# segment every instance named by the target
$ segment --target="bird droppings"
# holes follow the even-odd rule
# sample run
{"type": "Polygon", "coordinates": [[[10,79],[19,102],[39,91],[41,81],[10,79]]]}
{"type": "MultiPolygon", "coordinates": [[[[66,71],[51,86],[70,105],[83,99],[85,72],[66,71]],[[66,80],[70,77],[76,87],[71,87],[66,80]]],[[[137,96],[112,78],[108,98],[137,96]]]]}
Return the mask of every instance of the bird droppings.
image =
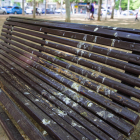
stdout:
{"type": "Polygon", "coordinates": [[[45,135],[48,133],[45,131],[43,131],[42,134],[45,135]]]}
{"type": "Polygon", "coordinates": [[[118,27],[114,27],[113,30],[116,30],[117,28],[118,27]]]}
{"type": "Polygon", "coordinates": [[[97,121],[97,119],[94,119],[94,121],[97,121]]]}
{"type": "Polygon", "coordinates": [[[76,89],[74,90],[79,91],[81,86],[80,84],[74,83],[71,85],[71,88],[76,89]]]}
{"type": "Polygon", "coordinates": [[[91,107],[93,104],[94,103],[88,103],[88,107],[91,107]]]}
{"type": "Polygon", "coordinates": [[[68,114],[66,113],[65,113],[62,111],[58,109],[55,109],[58,115],[62,117],[66,116],[68,114]]]}
{"type": "Polygon", "coordinates": [[[95,44],[97,40],[97,37],[96,35],[93,41],[95,44]]]}
{"type": "Polygon", "coordinates": [[[39,99],[35,99],[35,101],[39,101],[39,99]]]}
{"type": "Polygon", "coordinates": [[[46,125],[50,124],[51,122],[51,121],[44,118],[42,121],[43,124],[46,125]]]}
{"type": "Polygon", "coordinates": [[[112,118],[114,115],[110,113],[108,114],[108,118],[112,118]]]}
{"type": "Polygon", "coordinates": [[[25,103],[25,105],[29,105],[29,103],[25,103]]]}
{"type": "Polygon", "coordinates": [[[42,26],[40,29],[41,32],[42,28],[42,26]]]}
{"type": "Polygon", "coordinates": [[[84,42],[85,40],[86,42],[87,36],[86,34],[83,38],[84,42]]]}
{"type": "Polygon", "coordinates": [[[101,87],[100,84],[98,87],[97,85],[97,89],[96,92],[98,93],[101,87]]]}
{"type": "Polygon", "coordinates": [[[77,103],[73,103],[72,107],[76,107],[78,104],[77,103]]]}
{"type": "Polygon", "coordinates": [[[66,104],[68,104],[72,101],[67,97],[64,97],[63,100],[66,104]]]}
{"type": "Polygon", "coordinates": [[[29,95],[31,93],[27,92],[24,92],[25,95],[29,95]]]}
{"type": "Polygon", "coordinates": [[[116,40],[114,39],[112,39],[112,41],[111,46],[114,47],[114,44],[116,40]]]}
{"type": "Polygon", "coordinates": [[[118,33],[117,32],[113,34],[115,35],[113,36],[118,37],[118,33]]]}
{"type": "Polygon", "coordinates": [[[104,83],[104,81],[106,78],[105,76],[102,80],[102,83],[104,83]]]}
{"type": "Polygon", "coordinates": [[[48,44],[48,41],[45,41],[45,44],[48,44]]]}
{"type": "Polygon", "coordinates": [[[76,47],[81,49],[82,45],[86,44],[84,42],[80,42],[76,45],[78,46],[76,47]]]}
{"type": "Polygon", "coordinates": [[[96,115],[99,115],[101,117],[105,116],[105,111],[101,111],[96,113],[98,114],[96,115]]]}
{"type": "Polygon", "coordinates": [[[94,31],[95,32],[99,29],[97,28],[95,28],[94,31]]]}
{"type": "Polygon", "coordinates": [[[111,91],[109,89],[105,88],[105,95],[109,97],[110,97],[111,91]]]}

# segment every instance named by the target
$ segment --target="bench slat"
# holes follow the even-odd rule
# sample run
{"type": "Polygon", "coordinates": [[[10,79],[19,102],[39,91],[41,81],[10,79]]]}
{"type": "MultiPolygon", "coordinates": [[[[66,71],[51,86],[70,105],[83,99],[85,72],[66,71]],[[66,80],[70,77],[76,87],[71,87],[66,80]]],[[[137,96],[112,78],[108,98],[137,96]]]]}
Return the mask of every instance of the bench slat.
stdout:
{"type": "MultiPolygon", "coordinates": [[[[7,95],[1,90],[0,93],[0,100],[7,110],[15,120],[22,129],[23,131],[24,129],[25,134],[31,139],[45,140],[45,138],[40,132],[30,121],[21,111],[15,104],[11,99],[9,99],[7,95]]],[[[4,85],[4,90],[8,92],[9,95],[11,91],[10,92],[4,85]]],[[[0,77],[2,83],[3,79],[0,75],[0,77]]]]}
{"type": "MultiPolygon", "coordinates": [[[[19,132],[12,122],[8,116],[4,111],[1,106],[0,109],[0,123],[3,128],[5,131],[10,140],[24,140],[24,139],[19,132]]],[[[0,93],[3,92],[0,88],[0,93]]],[[[0,96],[1,98],[1,94],[0,96]]]]}

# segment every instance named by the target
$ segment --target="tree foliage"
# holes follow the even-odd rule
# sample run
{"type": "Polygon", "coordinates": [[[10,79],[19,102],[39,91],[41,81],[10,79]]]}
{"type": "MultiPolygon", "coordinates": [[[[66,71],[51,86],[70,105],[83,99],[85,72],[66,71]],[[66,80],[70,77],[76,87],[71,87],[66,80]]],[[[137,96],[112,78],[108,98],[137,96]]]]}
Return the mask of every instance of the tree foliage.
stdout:
{"type": "MultiPolygon", "coordinates": [[[[140,6],[140,0],[130,0],[130,10],[134,10],[139,8],[140,6]]],[[[128,0],[121,0],[121,6],[122,10],[127,10],[127,6],[128,0]]],[[[119,4],[120,0],[116,1],[115,9],[117,9],[118,11],[119,7],[119,4]]]]}

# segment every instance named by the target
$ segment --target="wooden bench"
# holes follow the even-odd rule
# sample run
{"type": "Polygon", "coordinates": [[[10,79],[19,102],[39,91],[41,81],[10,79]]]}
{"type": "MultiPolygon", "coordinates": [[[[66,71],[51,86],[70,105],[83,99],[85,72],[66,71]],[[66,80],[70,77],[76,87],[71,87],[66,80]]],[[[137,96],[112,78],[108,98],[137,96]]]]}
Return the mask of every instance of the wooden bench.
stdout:
{"type": "Polygon", "coordinates": [[[0,39],[0,77],[1,85],[0,100],[25,133],[30,139],[56,139],[71,140],[75,139],[82,140],[99,140],[97,139],[106,140],[121,140],[131,135],[134,131],[134,126],[138,124],[139,120],[140,104],[140,77],[140,30],[129,29],[110,27],[69,23],[33,19],[16,17],[9,17],[4,23],[0,39]],[[45,136],[39,131],[39,127],[47,132],[49,135],[45,136]],[[34,121],[39,124],[35,126],[34,121]]]}

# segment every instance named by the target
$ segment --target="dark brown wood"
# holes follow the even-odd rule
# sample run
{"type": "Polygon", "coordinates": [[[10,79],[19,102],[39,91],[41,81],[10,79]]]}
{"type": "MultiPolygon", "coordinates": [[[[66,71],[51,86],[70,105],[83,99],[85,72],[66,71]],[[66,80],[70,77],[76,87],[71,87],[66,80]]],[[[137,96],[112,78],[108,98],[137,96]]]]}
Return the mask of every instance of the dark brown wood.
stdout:
{"type": "MultiPolygon", "coordinates": [[[[35,26],[29,24],[25,24],[16,22],[8,22],[10,21],[4,23],[7,25],[12,25],[25,28],[32,30],[36,30],[40,32],[48,32],[48,33],[60,36],[71,38],[75,39],[82,40],[90,42],[92,42],[104,45],[110,46],[112,50],[109,54],[111,55],[113,51],[113,47],[119,48],[123,49],[128,50],[139,52],[140,52],[140,47],[139,43],[127,42],[122,40],[106,38],[104,37],[92,35],[87,34],[83,34],[75,32],[74,32],[63,30],[48,28],[41,26],[37,26],[33,25],[35,26]],[[86,37],[86,40],[85,39],[86,37]]],[[[87,49],[88,48],[82,47],[80,48],[84,49],[83,48],[87,49]]],[[[93,46],[93,48],[96,53],[96,48],[95,50],[93,46]]],[[[117,56],[119,60],[119,55],[117,55],[117,56]]],[[[101,48],[105,49],[102,47],[101,47],[101,48]]],[[[117,52],[119,52],[118,50],[117,52]]],[[[114,55],[113,57],[115,57],[114,55]]],[[[92,52],[92,49],[91,50],[92,52]]],[[[98,53],[98,50],[97,51],[98,53]]],[[[122,58],[123,60],[123,57],[122,58]]]]}
{"type": "MultiPolygon", "coordinates": [[[[17,129],[12,122],[8,116],[2,108],[0,105],[0,123],[3,128],[5,131],[10,140],[24,140],[24,139],[17,129]]],[[[1,92],[3,92],[1,88],[0,91],[1,92]]]]}
{"type": "MultiPolygon", "coordinates": [[[[132,100],[128,98],[127,98],[124,96],[115,92],[114,91],[107,88],[106,89],[98,84],[96,84],[89,80],[85,80],[85,78],[83,78],[80,76],[70,72],[66,70],[49,63],[43,60],[38,59],[39,56],[40,57],[41,57],[45,59],[49,57],[45,55],[47,54],[43,54],[30,48],[30,49],[15,42],[14,42],[7,40],[6,41],[11,43],[11,44],[16,46],[31,53],[34,52],[34,55],[35,53],[38,57],[33,56],[32,54],[26,54],[26,57],[30,58],[31,56],[32,58],[32,59],[44,65],[45,65],[51,69],[66,76],[67,77],[85,86],[89,87],[95,91],[97,91],[98,87],[100,86],[99,94],[100,93],[116,101],[116,102],[123,103],[121,104],[129,107],[135,110],[139,110],[140,106],[140,104],[139,103],[132,100]],[[109,95],[106,93],[110,93],[109,95]],[[121,97],[121,102],[120,100],[121,97]]],[[[3,40],[5,40],[4,37],[3,40]]]]}
{"type": "MultiPolygon", "coordinates": [[[[140,92],[139,90],[132,88],[123,84],[121,84],[117,82],[107,78],[99,75],[98,73],[96,76],[96,73],[92,72],[89,71],[71,64],[70,66],[69,63],[62,61],[58,61],[60,60],[56,59],[53,57],[46,55],[41,55],[40,57],[44,56],[45,58],[46,59],[61,66],[71,70],[77,73],[85,76],[99,82],[116,89],[122,92],[122,93],[130,95],[135,97],[140,98],[139,94],[140,92]]],[[[23,41],[20,39],[18,39],[14,37],[12,37],[12,39],[23,44],[27,45],[31,47],[34,47],[35,49],[39,49],[43,51],[47,51],[44,47],[40,47],[39,45],[36,45],[32,43],[23,41]]],[[[35,51],[28,49],[26,49],[30,52],[36,54],[34,55],[38,55],[35,51]]],[[[102,93],[103,89],[100,90],[99,86],[98,85],[99,90],[98,88],[99,93],[101,91],[102,93]]],[[[18,45],[18,48],[19,47],[22,45],[18,45]]],[[[54,51],[51,51],[53,53],[54,55],[54,51]]],[[[17,45],[17,44],[14,43],[14,45],[17,45]]],[[[122,101],[121,99],[123,98],[121,98],[120,101],[122,101]]],[[[48,51],[49,52],[50,54],[50,51],[48,51]]],[[[124,103],[126,102],[121,102],[124,103]]],[[[4,39],[3,37],[2,39],[4,39]]],[[[97,92],[97,89],[96,90],[97,92]]]]}
{"type": "MultiPolygon", "coordinates": [[[[37,85],[31,81],[32,80],[27,79],[26,81],[27,83],[27,80],[28,80],[29,84],[33,87],[45,97],[50,100],[51,100],[51,102],[55,103],[57,102],[59,107],[61,107],[62,103],[58,102],[55,98],[49,96],[47,91],[48,91],[52,93],[52,94],[58,98],[68,106],[74,109],[74,110],[85,118],[89,120],[89,121],[95,125],[103,131],[115,139],[117,138],[117,139],[122,137],[118,132],[109,126],[108,128],[108,126],[105,122],[97,118],[96,116],[92,115],[87,111],[83,109],[79,106],[77,105],[79,104],[73,105],[76,103],[72,102],[69,98],[70,104],[65,100],[63,99],[68,99],[68,97],[66,97],[58,91],[54,90],[53,91],[55,92],[52,92],[52,87],[49,86],[44,83],[38,82],[38,81],[37,79],[38,84],[44,87],[47,90],[46,92],[44,89],[42,94],[42,90],[38,89],[38,85],[37,85]],[[87,114],[86,116],[83,112],[86,112],[87,114]],[[104,129],[107,128],[109,129],[104,129]],[[113,133],[112,131],[113,129],[113,133]]],[[[80,124],[81,122],[81,117],[79,118],[80,117],[77,118],[77,115],[76,116],[75,118],[75,114],[72,110],[71,110],[67,108],[63,110],[65,110],[65,112],[67,112],[71,117],[71,114],[74,115],[73,117],[76,119],[76,118],[80,120],[80,124]]],[[[106,115],[106,118],[109,114],[107,116],[107,112],[106,111],[104,118],[106,115]]],[[[42,78],[43,76],[46,80],[45,75],[43,75],[42,74],[42,78]]],[[[70,91],[69,90],[65,91],[70,93],[70,91]]],[[[97,135],[98,130],[95,134],[97,135]]],[[[41,76],[41,74],[38,75],[41,76]]],[[[25,77],[24,81],[26,79],[25,77]]],[[[50,81],[52,81],[51,79],[50,81]]],[[[101,137],[102,139],[102,136],[101,137]]]]}
{"type": "MultiPolygon", "coordinates": [[[[36,89],[39,93],[40,92],[38,86],[39,85],[43,88],[47,90],[48,91],[44,92],[48,94],[44,94],[40,93],[51,102],[53,103],[58,107],[65,111],[68,115],[81,124],[87,129],[93,133],[94,134],[101,139],[109,139],[109,137],[93,125],[91,125],[91,123],[86,120],[79,115],[67,106],[62,102],[53,97],[53,95],[55,96],[60,94],[61,96],[60,92],[54,89],[50,86],[46,84],[46,83],[39,79],[37,77],[26,71],[25,70],[25,69],[20,67],[20,74],[18,70],[18,74],[17,72],[17,68],[18,69],[16,64],[13,64],[13,62],[9,62],[10,60],[7,61],[7,59],[6,57],[3,61],[1,61],[4,65],[8,66],[8,68],[13,69],[14,73],[16,70],[16,75],[17,73],[20,77],[30,84],[31,87],[36,89]],[[5,59],[7,63],[8,61],[8,64],[7,64],[2,62],[5,61],[5,59]],[[7,65],[9,64],[11,65],[10,67],[7,65]]],[[[63,119],[65,117],[64,115],[63,119]]],[[[51,105],[50,107],[52,107],[51,105]]]]}
{"type": "MultiPolygon", "coordinates": [[[[105,66],[95,63],[73,55],[64,53],[65,52],[60,52],[60,51],[47,48],[46,50],[45,48],[45,52],[47,52],[59,57],[66,59],[73,62],[87,67],[92,69],[103,73],[110,76],[118,79],[128,83],[131,85],[134,85],[140,87],[140,79],[127,74],[121,72],[107,67],[108,66],[105,66]]],[[[57,44],[40,40],[39,39],[24,35],[18,33],[12,32],[12,35],[17,35],[15,36],[21,37],[28,40],[34,41],[34,42],[46,45],[50,47],[52,47],[56,45],[59,45],[57,44]]],[[[3,32],[2,35],[4,35],[3,32]]]]}
{"type": "MultiPolygon", "coordinates": [[[[0,100],[3,105],[4,105],[7,110],[16,121],[17,123],[18,121],[18,124],[24,131],[27,136],[31,139],[45,140],[45,138],[41,133],[30,121],[23,113],[15,104],[1,89],[0,92],[0,100]]],[[[12,92],[4,86],[4,90],[9,94],[12,92]]],[[[3,82],[4,85],[5,80],[0,76],[1,82],[3,82]]]]}
{"type": "Polygon", "coordinates": [[[10,95],[50,134],[56,139],[62,139],[67,138],[54,131],[59,128],[61,129],[62,133],[68,133],[74,139],[82,139],[83,136],[89,139],[94,139],[98,138],[104,140],[112,138],[118,140],[123,138],[122,134],[129,136],[133,133],[134,127],[131,123],[136,125],[139,121],[139,115],[132,111],[133,110],[140,112],[140,104],[129,97],[134,97],[140,99],[140,90],[134,87],[140,87],[140,79],[138,78],[140,74],[140,49],[139,30],[126,29],[103,26],[89,25],[51,21],[27,18],[9,17],[3,26],[0,47],[0,74],[6,81],[4,85],[9,91],[10,88],[10,95]],[[41,117],[42,111],[44,116],[46,115],[47,117],[58,124],[57,129],[55,125],[49,126],[45,126],[41,123],[41,117]],[[34,104],[34,106],[27,106],[24,104],[26,99],[30,102],[34,104]],[[100,44],[109,46],[110,47],[100,46],[100,44]],[[24,95],[25,92],[29,92],[29,95],[24,95]],[[135,51],[127,53],[126,50],[135,51]],[[118,50],[115,48],[120,48],[124,50],[118,50]],[[66,114],[62,116],[59,112],[66,114]],[[73,120],[77,125],[72,124],[73,120]],[[96,43],[96,45],[91,45],[91,43],[96,43]],[[38,98],[39,102],[34,101],[38,98]]]}
{"type": "MultiPolygon", "coordinates": [[[[106,26],[94,25],[84,24],[80,24],[80,25],[92,27],[96,27],[106,29],[120,31],[128,32],[131,33],[140,34],[140,30],[138,29],[124,28],[116,27],[106,26]]],[[[45,22],[44,21],[50,22],[54,23],[52,22],[60,24],[60,23],[64,23],[66,22],[54,21],[46,20],[42,19],[44,20],[40,19],[26,18],[28,17],[24,18],[26,17],[20,17],[10,16],[10,18],[17,18],[30,20],[39,21],[45,22]]],[[[67,24],[76,25],[76,23],[75,23],[69,23],[67,24]]]]}
{"type": "MultiPolygon", "coordinates": [[[[68,139],[68,140],[70,139],[74,140],[76,138],[74,138],[68,133],[49,117],[37,107],[28,99],[23,95],[18,90],[12,86],[10,85],[13,84],[9,81],[8,83],[7,81],[6,88],[8,87],[9,91],[10,90],[12,97],[13,98],[17,101],[16,102],[20,104],[34,119],[48,132],[51,136],[55,137],[55,139],[65,139],[63,140],[68,139]]],[[[2,77],[7,80],[11,80],[6,78],[6,77],[11,78],[9,77],[3,73],[4,74],[1,74],[2,77]]]]}
{"type": "Polygon", "coordinates": [[[40,25],[49,27],[59,29],[70,29],[72,31],[76,31],[84,33],[89,33],[94,35],[98,35],[106,37],[114,38],[119,39],[117,38],[122,39],[128,41],[140,42],[139,38],[140,36],[140,35],[131,33],[124,32],[111,30],[104,29],[96,27],[90,27],[88,26],[80,27],[80,23],[79,25],[77,24],[74,26],[69,24],[67,25],[63,23],[62,24],[52,23],[46,22],[34,21],[23,19],[16,19],[8,18],[7,21],[11,21],[31,24],[36,25],[40,25]]]}
{"type": "MultiPolygon", "coordinates": [[[[102,105],[110,109],[116,113],[124,117],[135,124],[138,123],[139,119],[139,116],[136,114],[122,107],[117,104],[110,101],[111,100],[106,99],[99,95],[94,92],[92,92],[87,89],[86,89],[80,85],[77,84],[73,82],[68,79],[65,78],[42,66],[31,60],[12,51],[1,46],[0,47],[0,48],[5,50],[6,51],[10,53],[19,59],[25,62],[33,67],[38,69],[39,70],[61,82],[67,86],[77,91],[78,92],[79,92],[96,102],[97,102],[102,105]],[[79,87],[77,90],[77,86],[79,87]],[[108,105],[107,103],[108,101],[108,105]]],[[[60,88],[61,87],[65,88],[64,86],[60,84],[60,88]]],[[[11,46],[5,45],[7,46],[11,48],[13,47],[11,46]]],[[[63,90],[61,88],[59,89],[63,90]]]]}

